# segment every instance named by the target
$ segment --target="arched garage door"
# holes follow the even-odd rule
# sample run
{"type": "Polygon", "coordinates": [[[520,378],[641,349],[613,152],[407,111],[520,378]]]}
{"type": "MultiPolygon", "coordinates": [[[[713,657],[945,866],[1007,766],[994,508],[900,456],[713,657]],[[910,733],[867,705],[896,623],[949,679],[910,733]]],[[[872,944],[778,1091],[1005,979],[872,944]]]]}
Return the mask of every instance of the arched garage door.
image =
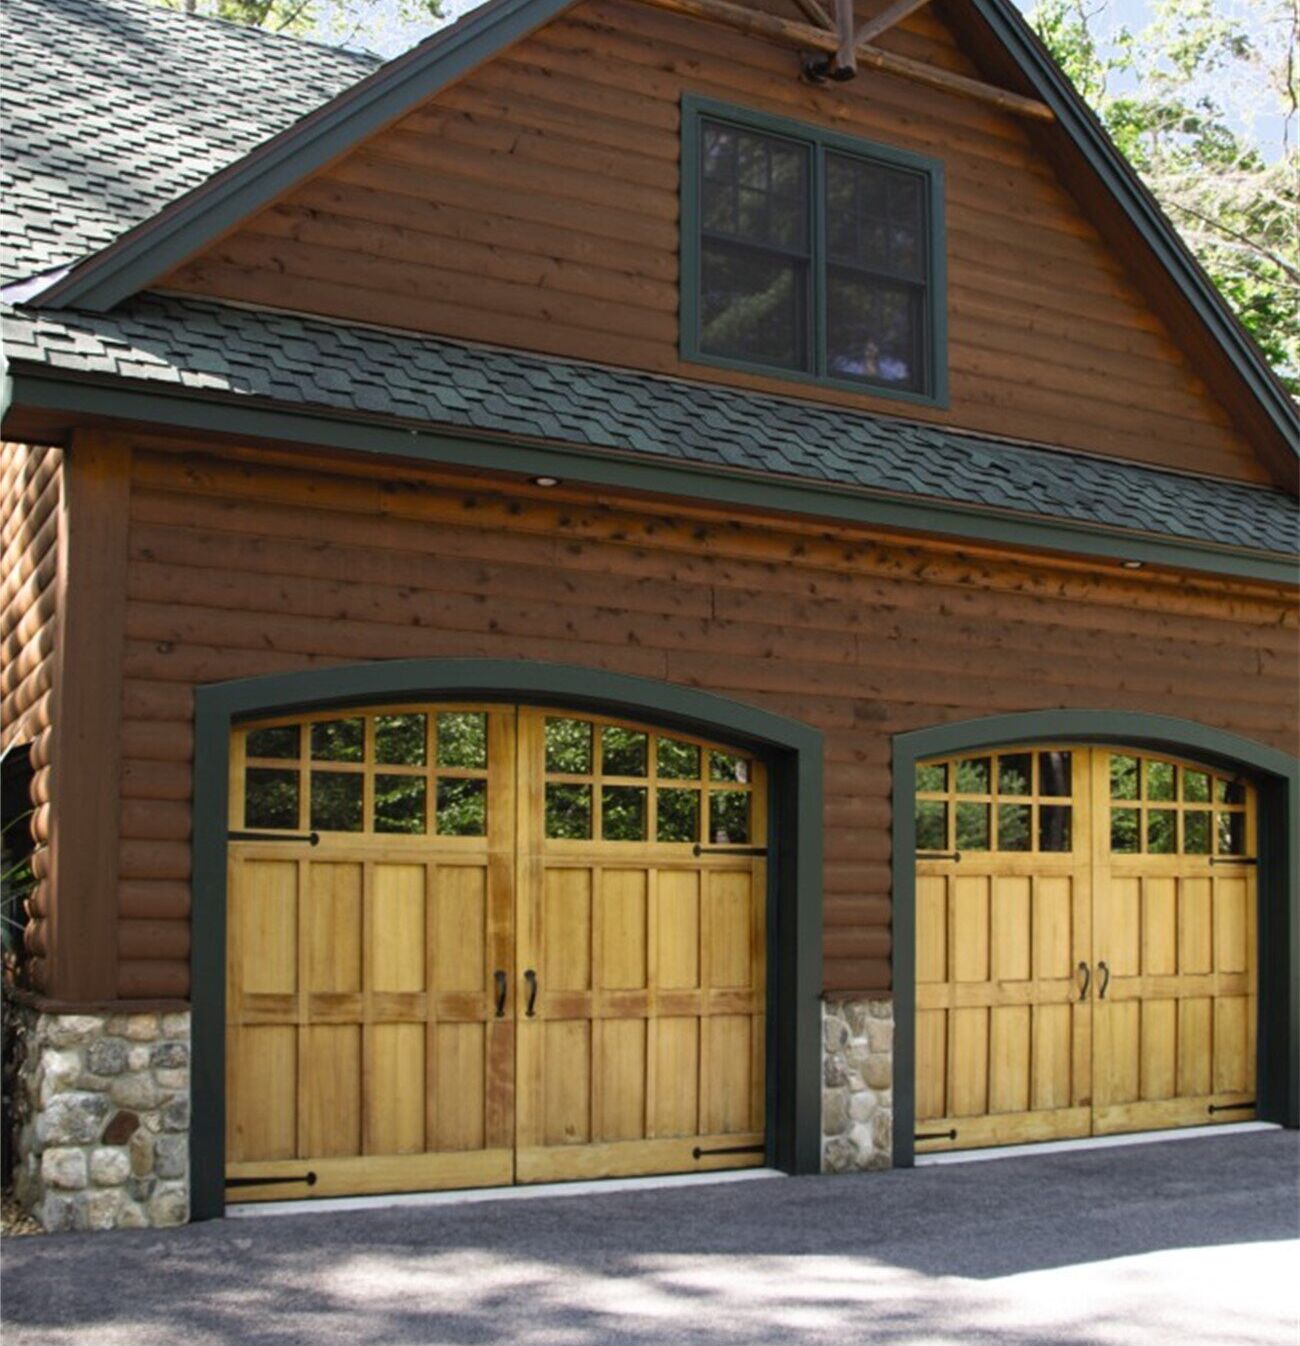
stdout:
{"type": "Polygon", "coordinates": [[[227,978],[227,1199],[240,1200],[468,1186],[745,1166],[764,1162],[766,793],[762,763],[722,745],[597,716],[511,705],[392,705],[242,725],[232,735],[227,978]]]}
{"type": "Polygon", "coordinates": [[[971,753],[918,764],[916,776],[916,1147],[918,1152],[1250,1119],[1254,1114],[1257,981],[1256,920],[1257,795],[1251,783],[1188,761],[1122,748],[1064,745],[971,753]]]}

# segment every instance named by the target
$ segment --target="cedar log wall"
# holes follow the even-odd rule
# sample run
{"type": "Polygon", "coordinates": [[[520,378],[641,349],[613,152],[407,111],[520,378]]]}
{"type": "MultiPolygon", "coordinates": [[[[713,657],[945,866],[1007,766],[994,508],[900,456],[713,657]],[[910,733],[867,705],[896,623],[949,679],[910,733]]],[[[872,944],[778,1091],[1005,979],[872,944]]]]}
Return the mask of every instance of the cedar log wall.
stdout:
{"type": "Polygon", "coordinates": [[[176,996],[187,993],[193,684],[370,659],[467,656],[565,661],[701,687],[812,723],[826,732],[826,989],[880,992],[889,986],[890,734],[989,713],[1063,706],[1178,714],[1289,750],[1297,720],[1297,614],[1289,591],[962,552],[870,538],[845,529],[730,520],[704,511],[628,501],[625,507],[523,486],[472,491],[462,483],[367,465],[324,471],[265,456],[186,456],[137,443],[133,456],[124,664],[118,990],[123,997],[176,996]]]}
{"type": "MultiPolygon", "coordinates": [[[[586,0],[329,168],[165,280],[168,288],[781,392],[1249,481],[1267,480],[1264,470],[1113,254],[1031,145],[1023,121],[969,101],[864,70],[853,82],[815,87],[799,80],[797,52],[623,0],[586,0]],[[951,407],[946,411],[681,363],[678,357],[679,100],[685,91],[768,111],[939,158],[946,170],[951,407]]],[[[926,9],[882,37],[882,47],[976,76],[946,28],[926,9]]],[[[764,1],[788,14],[786,0],[764,1]]]]}
{"type": "Polygon", "coordinates": [[[0,750],[28,751],[34,772],[29,790],[34,811],[29,823],[34,846],[29,860],[36,882],[27,899],[29,916],[24,942],[37,965],[46,939],[50,889],[51,790],[59,585],[59,538],[62,507],[63,453],[56,448],[7,442],[0,446],[0,651],[0,750]]]}

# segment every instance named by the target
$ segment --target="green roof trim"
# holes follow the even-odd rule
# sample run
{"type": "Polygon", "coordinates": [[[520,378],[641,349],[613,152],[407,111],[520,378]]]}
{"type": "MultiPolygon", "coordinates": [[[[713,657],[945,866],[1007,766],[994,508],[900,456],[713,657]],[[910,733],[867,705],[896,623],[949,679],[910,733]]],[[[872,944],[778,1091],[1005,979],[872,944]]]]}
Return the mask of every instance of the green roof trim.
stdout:
{"type": "MultiPolygon", "coordinates": [[[[1142,533],[1086,521],[1045,517],[981,502],[938,499],[760,471],[613,447],[521,441],[502,433],[462,432],[352,414],[288,407],[192,389],[169,388],[69,376],[18,364],[11,366],[14,406],[256,440],[265,440],[526,477],[553,475],[572,483],[707,502],[712,505],[982,543],[1089,557],[1118,564],[1127,561],[1282,584],[1296,583],[1296,557],[1235,546],[1142,533]]],[[[1151,473],[1151,490],[1164,496],[1182,480],[1190,485],[1232,490],[1229,483],[1205,483],[1171,474],[1151,473]]]]}
{"type": "Polygon", "coordinates": [[[389,124],[476,65],[543,24],[572,4],[574,0],[489,0],[400,57],[390,61],[125,234],[104,249],[74,266],[31,300],[47,308],[77,308],[105,311],[153,283],[196,251],[347,150],[389,124]]]}

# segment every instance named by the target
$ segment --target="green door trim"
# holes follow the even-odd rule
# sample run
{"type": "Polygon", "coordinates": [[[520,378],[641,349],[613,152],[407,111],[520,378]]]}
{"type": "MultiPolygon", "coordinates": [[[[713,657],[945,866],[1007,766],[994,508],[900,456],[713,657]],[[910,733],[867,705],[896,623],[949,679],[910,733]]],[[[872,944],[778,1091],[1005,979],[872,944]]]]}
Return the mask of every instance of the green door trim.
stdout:
{"type": "Polygon", "coordinates": [[[1300,1127],[1300,846],[1297,842],[1297,821],[1300,817],[1300,759],[1233,733],[1174,717],[1118,711],[1069,709],[1026,712],[987,717],[896,734],[892,747],[893,975],[895,1022],[894,1055],[894,1165],[909,1168],[914,1162],[915,1104],[915,769],[918,761],[968,751],[1063,740],[1149,748],[1250,774],[1259,791],[1258,945],[1259,983],[1257,1054],[1257,1117],[1292,1128],[1300,1127]]]}
{"type": "Polygon", "coordinates": [[[771,770],[768,846],[769,863],[768,1163],[789,1173],[815,1173],[820,1167],[822,920],[822,734],[810,726],[722,696],[665,682],[581,667],[532,661],[464,658],[373,662],[230,681],[196,688],[192,905],[193,1117],[191,1135],[192,1219],[220,1218],[225,1208],[225,1009],[229,746],[231,730],[240,720],[342,706],[413,700],[468,699],[550,704],[631,716],[735,743],[763,755],[771,770]]]}

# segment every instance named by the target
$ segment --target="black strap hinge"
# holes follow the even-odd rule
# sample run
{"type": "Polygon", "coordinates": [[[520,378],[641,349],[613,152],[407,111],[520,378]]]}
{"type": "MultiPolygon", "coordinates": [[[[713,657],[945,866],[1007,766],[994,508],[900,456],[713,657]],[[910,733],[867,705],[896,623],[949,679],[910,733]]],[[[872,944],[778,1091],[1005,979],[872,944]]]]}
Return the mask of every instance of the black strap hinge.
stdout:
{"type": "Polygon", "coordinates": [[[725,854],[743,856],[766,856],[768,850],[763,847],[734,847],[728,846],[706,847],[696,843],[693,848],[693,855],[698,856],[709,854],[725,854]]]}
{"type": "Polygon", "coordinates": [[[318,1179],[317,1175],[313,1170],[303,1174],[291,1174],[256,1177],[243,1177],[227,1178],[225,1185],[229,1188],[240,1188],[280,1184],[304,1184],[310,1187],[315,1185],[318,1179]]]}
{"type": "Polygon", "coordinates": [[[234,841],[281,842],[307,844],[314,847],[320,843],[320,836],[315,830],[305,835],[299,834],[277,834],[243,830],[228,832],[228,840],[234,841]]]}
{"type": "Polygon", "coordinates": [[[1257,1106],[1256,1100],[1250,1100],[1245,1102],[1223,1105],[1208,1105],[1207,1112],[1211,1115],[1222,1112],[1252,1110],[1257,1106]]]}
{"type": "Polygon", "coordinates": [[[955,1128],[948,1131],[939,1133],[920,1133],[914,1134],[914,1142],[920,1142],[936,1140],[946,1140],[955,1141],[959,1133],[955,1128]]]}
{"type": "Polygon", "coordinates": [[[701,1158],[716,1155],[759,1153],[766,1153],[766,1148],[764,1144],[757,1145],[728,1147],[704,1150],[697,1146],[692,1150],[692,1157],[697,1160],[701,1158]]]}

